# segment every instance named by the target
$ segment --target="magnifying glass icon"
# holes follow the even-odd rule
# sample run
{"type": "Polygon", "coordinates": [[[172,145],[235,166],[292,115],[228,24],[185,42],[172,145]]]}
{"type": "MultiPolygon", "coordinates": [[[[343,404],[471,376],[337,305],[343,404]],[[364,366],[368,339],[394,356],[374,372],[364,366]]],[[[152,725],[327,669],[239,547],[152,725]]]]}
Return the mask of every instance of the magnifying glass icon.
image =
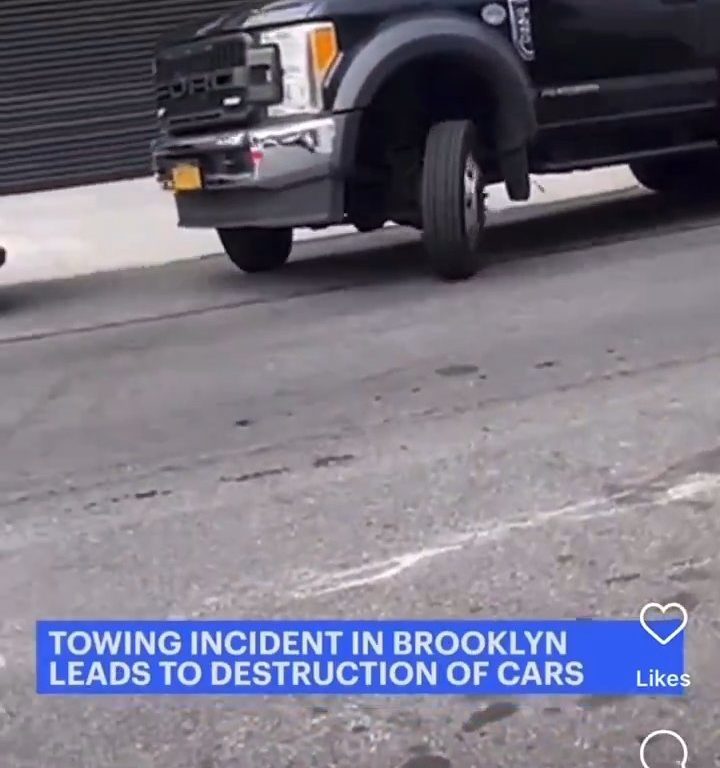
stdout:
{"type": "Polygon", "coordinates": [[[680,745],[682,749],[682,759],[676,763],[681,768],[687,768],[688,752],[687,744],[679,734],[671,730],[658,730],[649,734],[643,741],[640,748],[640,761],[643,768],[655,768],[647,761],[646,752],[649,744],[659,737],[669,737],[676,740],[680,745]]]}

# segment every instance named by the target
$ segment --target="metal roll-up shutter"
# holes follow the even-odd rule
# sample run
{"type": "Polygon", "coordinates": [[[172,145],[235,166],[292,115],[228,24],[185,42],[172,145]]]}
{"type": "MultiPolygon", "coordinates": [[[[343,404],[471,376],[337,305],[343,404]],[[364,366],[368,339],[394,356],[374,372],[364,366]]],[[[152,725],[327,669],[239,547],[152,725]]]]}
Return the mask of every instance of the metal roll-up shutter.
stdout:
{"type": "Polygon", "coordinates": [[[188,21],[211,17],[243,3],[234,0],[0,0],[0,194],[53,188],[144,176],[150,173],[150,144],[154,131],[155,105],[151,61],[155,44],[162,35],[188,21]]]}

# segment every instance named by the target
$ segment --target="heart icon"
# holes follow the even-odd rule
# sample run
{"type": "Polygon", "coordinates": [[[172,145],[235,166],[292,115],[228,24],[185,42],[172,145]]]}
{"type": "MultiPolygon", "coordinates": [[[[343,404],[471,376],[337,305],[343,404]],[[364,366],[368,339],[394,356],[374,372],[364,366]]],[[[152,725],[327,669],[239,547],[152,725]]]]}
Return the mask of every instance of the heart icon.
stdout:
{"type": "Polygon", "coordinates": [[[688,612],[680,603],[670,603],[663,605],[654,602],[648,604],[643,607],[640,613],[640,623],[647,633],[662,645],[667,645],[685,629],[688,623],[688,612]],[[648,612],[655,610],[665,615],[671,612],[675,612],[681,615],[682,620],[679,626],[672,632],[668,636],[664,637],[656,632],[649,624],[646,618],[648,612]]]}

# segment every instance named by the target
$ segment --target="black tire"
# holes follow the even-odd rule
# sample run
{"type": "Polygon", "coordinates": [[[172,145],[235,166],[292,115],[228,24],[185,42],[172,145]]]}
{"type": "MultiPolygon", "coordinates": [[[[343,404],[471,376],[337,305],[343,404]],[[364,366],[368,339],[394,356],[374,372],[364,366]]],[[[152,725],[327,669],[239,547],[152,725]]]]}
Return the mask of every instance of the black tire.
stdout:
{"type": "Polygon", "coordinates": [[[423,239],[431,268],[438,277],[447,280],[465,280],[479,272],[483,260],[482,243],[485,220],[485,201],[483,173],[478,159],[476,130],[470,121],[450,121],[436,124],[431,129],[426,141],[423,167],[421,196],[423,239]]]}
{"type": "Polygon", "coordinates": [[[228,256],[234,265],[246,273],[257,273],[275,270],[285,264],[292,250],[293,234],[292,228],[267,229],[251,228],[239,228],[235,229],[217,229],[220,240],[228,256]]]}
{"type": "Polygon", "coordinates": [[[352,222],[353,225],[359,233],[369,233],[383,228],[387,220],[386,218],[379,216],[374,217],[370,216],[359,218],[352,222]]]}
{"type": "Polygon", "coordinates": [[[666,195],[689,197],[703,197],[720,194],[720,152],[703,153],[663,156],[638,160],[631,162],[630,168],[637,181],[643,186],[651,191],[666,195]]]}

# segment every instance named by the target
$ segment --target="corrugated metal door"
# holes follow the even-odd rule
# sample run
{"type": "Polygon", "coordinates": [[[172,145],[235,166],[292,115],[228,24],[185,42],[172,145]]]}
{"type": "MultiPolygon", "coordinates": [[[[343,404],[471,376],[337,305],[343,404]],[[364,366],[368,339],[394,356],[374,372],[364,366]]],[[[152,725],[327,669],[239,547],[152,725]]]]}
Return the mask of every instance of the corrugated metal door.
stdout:
{"type": "Polygon", "coordinates": [[[149,175],[150,171],[149,145],[154,131],[154,100],[151,58],[157,38],[174,27],[196,18],[209,17],[242,4],[234,0],[0,0],[0,194],[74,185],[149,175]]]}

